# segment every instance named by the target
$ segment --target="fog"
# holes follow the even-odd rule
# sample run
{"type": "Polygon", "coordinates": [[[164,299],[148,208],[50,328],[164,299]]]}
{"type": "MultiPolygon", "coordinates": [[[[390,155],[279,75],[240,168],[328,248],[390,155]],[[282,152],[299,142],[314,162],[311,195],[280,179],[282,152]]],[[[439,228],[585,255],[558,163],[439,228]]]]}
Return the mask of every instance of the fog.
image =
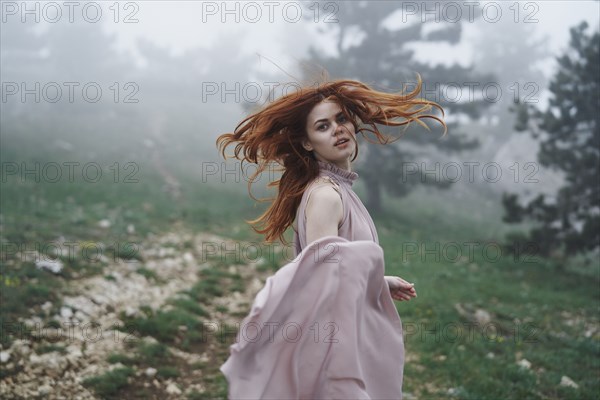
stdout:
{"type": "MultiPolygon", "coordinates": [[[[359,23],[354,24],[346,2],[297,3],[148,1],[112,4],[100,2],[84,3],[72,6],[54,2],[3,2],[2,45],[2,140],[5,160],[25,161],[30,157],[91,160],[143,163],[153,157],[163,160],[166,169],[193,175],[204,169],[205,162],[222,161],[214,143],[219,134],[231,132],[248,111],[297,87],[304,77],[306,63],[334,60],[364,43],[366,33],[359,23]]],[[[446,120],[460,129],[448,132],[450,137],[461,132],[480,143],[476,150],[442,156],[431,145],[435,137],[415,143],[407,141],[403,146],[423,152],[421,161],[498,163],[505,176],[489,188],[498,193],[509,188],[529,196],[539,192],[553,193],[561,183],[561,174],[534,167],[541,180],[534,185],[515,185],[508,168],[518,163],[536,163],[537,142],[527,135],[514,133],[514,116],[505,111],[513,97],[526,97],[541,108],[548,107],[548,80],[556,70],[556,57],[568,48],[569,28],[586,20],[594,30],[598,27],[598,1],[554,2],[479,2],[473,7],[456,2],[406,2],[389,15],[379,16],[376,11],[386,2],[373,2],[364,8],[364,19],[378,18],[377,30],[393,33],[421,25],[422,29],[417,36],[399,36],[397,46],[411,61],[398,67],[397,80],[386,78],[377,82],[377,74],[368,68],[386,67],[384,60],[385,45],[364,54],[364,76],[349,76],[383,87],[399,88],[405,81],[412,82],[420,64],[433,70],[449,68],[448,76],[432,71],[425,83],[425,98],[438,101],[445,85],[446,120]],[[461,111],[474,98],[484,103],[477,117],[461,111]],[[503,92],[485,99],[481,87],[491,82],[503,92]],[[447,41],[443,30],[458,27],[457,37],[447,41]],[[463,76],[476,84],[474,91],[461,84],[463,76]],[[455,75],[450,69],[472,70],[455,75]]],[[[336,63],[351,62],[342,56],[328,71],[335,77],[346,76],[336,63]]]]}

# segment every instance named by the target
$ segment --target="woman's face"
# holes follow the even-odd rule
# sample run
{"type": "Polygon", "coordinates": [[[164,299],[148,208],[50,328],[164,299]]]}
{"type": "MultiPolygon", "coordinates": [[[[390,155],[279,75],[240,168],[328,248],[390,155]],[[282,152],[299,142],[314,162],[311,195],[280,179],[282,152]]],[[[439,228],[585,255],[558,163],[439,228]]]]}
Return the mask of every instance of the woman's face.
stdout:
{"type": "Polygon", "coordinates": [[[303,142],[303,147],[309,151],[313,151],[316,159],[334,164],[344,169],[349,169],[350,165],[350,160],[356,148],[355,131],[352,122],[345,117],[340,106],[336,103],[331,101],[323,101],[315,105],[307,117],[307,137],[303,142]],[[337,141],[343,138],[348,140],[345,143],[336,145],[337,141]]]}

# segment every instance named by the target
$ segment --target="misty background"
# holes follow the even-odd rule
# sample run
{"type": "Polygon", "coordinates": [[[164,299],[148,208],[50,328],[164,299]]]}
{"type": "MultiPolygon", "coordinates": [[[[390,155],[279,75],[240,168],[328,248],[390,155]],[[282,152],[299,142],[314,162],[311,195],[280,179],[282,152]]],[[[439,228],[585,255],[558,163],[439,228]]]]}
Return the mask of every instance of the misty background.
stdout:
{"type": "MultiPolygon", "coordinates": [[[[476,182],[467,184],[498,195],[507,188],[531,197],[538,192],[553,193],[562,182],[560,174],[543,169],[523,171],[523,163],[536,161],[537,143],[526,135],[517,134],[512,127],[515,117],[506,111],[517,90],[543,109],[547,104],[547,81],[557,66],[553,57],[568,47],[568,28],[584,20],[598,27],[598,2],[536,2],[536,9],[521,4],[520,15],[504,4],[501,18],[495,22],[495,12],[478,8],[471,19],[466,8],[455,23],[454,10],[439,10],[436,17],[423,25],[421,12],[396,6],[396,11],[382,16],[375,11],[386,2],[370,2],[361,17],[367,21],[370,11],[383,29],[391,34],[415,25],[424,27],[420,33],[395,38],[392,48],[406,52],[406,65],[397,65],[397,81],[376,81],[377,73],[365,69],[353,75],[322,60],[339,57],[339,45],[345,52],[366,40],[364,28],[356,23],[348,29],[345,1],[328,8],[323,1],[318,13],[304,6],[302,18],[296,21],[296,8],[275,7],[270,23],[267,8],[261,7],[259,17],[242,3],[231,3],[232,14],[225,14],[218,2],[167,2],[122,3],[117,16],[104,2],[99,22],[86,22],[80,9],[74,10],[74,23],[69,22],[66,7],[57,22],[51,23],[56,10],[40,8],[41,18],[37,24],[31,14],[23,24],[20,9],[14,15],[4,12],[2,28],[2,79],[5,83],[2,108],[2,145],[5,159],[25,160],[51,153],[83,162],[95,160],[133,162],[141,166],[153,158],[159,159],[168,173],[196,175],[199,186],[207,184],[201,180],[204,162],[221,162],[214,145],[217,135],[232,131],[251,107],[258,107],[269,97],[269,90],[278,85],[271,96],[280,96],[284,84],[288,91],[298,85],[294,78],[303,78],[299,62],[323,62],[333,77],[364,79],[368,83],[399,90],[405,82],[415,82],[415,71],[422,74],[429,91],[424,97],[439,102],[444,94],[454,97],[449,103],[464,103],[470,96],[481,97],[481,86],[490,81],[498,84],[504,93],[492,93],[475,117],[469,111],[447,108],[447,122],[459,121],[460,129],[448,131],[450,139],[460,132],[479,142],[477,147],[452,156],[438,156],[432,143],[442,134],[436,122],[429,122],[435,133],[410,132],[427,138],[416,145],[422,154],[415,162],[427,161],[427,168],[435,169],[435,162],[456,161],[461,165],[463,175],[469,171],[462,161],[479,162],[474,170],[476,182]],[[422,64],[429,68],[450,69],[449,78],[486,78],[471,94],[465,85],[457,92],[435,90],[440,77],[418,68],[422,64]],[[514,171],[508,168],[517,160],[522,173],[533,173],[540,183],[514,182],[514,171]],[[6,82],[25,82],[27,88],[38,92],[38,102],[32,93],[21,98],[23,90],[7,95],[6,82]],[[102,89],[100,101],[85,100],[81,88],[90,81],[102,89]],[[494,162],[501,166],[502,179],[494,183],[494,170],[486,180],[482,175],[482,166],[494,162]],[[449,28],[458,29],[451,41],[431,34],[449,28]],[[57,82],[63,96],[54,103],[43,97],[47,86],[48,98],[55,98],[56,88],[48,83],[57,82]],[[63,82],[76,82],[73,103],[68,100],[69,88],[63,82]],[[452,76],[451,68],[459,66],[467,70],[452,76]]],[[[382,63],[389,44],[373,43],[368,52],[356,54],[373,64],[382,63]]],[[[464,175],[453,190],[466,189],[464,175]]],[[[447,175],[455,176],[455,171],[446,170],[447,175]]]]}

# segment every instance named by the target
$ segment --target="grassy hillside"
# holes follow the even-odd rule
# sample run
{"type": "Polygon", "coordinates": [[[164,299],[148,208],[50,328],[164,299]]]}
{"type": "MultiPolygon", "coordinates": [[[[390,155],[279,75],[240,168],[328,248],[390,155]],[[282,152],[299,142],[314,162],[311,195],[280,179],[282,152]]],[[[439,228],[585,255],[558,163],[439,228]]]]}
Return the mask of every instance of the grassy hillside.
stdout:
{"type": "MultiPolygon", "coordinates": [[[[157,308],[139,302],[137,310],[103,308],[121,320],[136,342],[97,361],[115,366],[103,372],[85,373],[85,388],[100,398],[122,398],[145,392],[151,396],[201,398],[226,398],[226,384],[217,367],[225,360],[232,335],[221,340],[201,341],[196,332],[204,321],[240,319],[247,313],[256,277],[263,279],[285,263],[281,257],[249,267],[243,262],[219,258],[192,262],[173,276],[167,265],[184,265],[181,255],[188,253],[193,261],[203,256],[198,249],[207,241],[197,235],[205,231],[231,240],[258,243],[261,239],[243,220],[257,217],[265,205],[255,207],[244,186],[202,182],[197,175],[177,176],[181,194],[175,197],[154,164],[140,165],[139,183],[37,182],[9,176],[0,195],[2,206],[1,314],[3,327],[19,319],[36,315],[44,320],[61,312],[63,297],[69,295],[79,281],[93,282],[95,275],[117,285],[122,283],[121,273],[129,280],[140,279],[149,289],[176,281],[180,284],[159,299],[170,306],[157,308]],[[41,270],[13,246],[55,243],[59,238],[76,242],[81,246],[103,243],[103,252],[114,258],[93,263],[80,254],[58,257],[65,265],[60,275],[41,270]],[[194,360],[186,364],[174,355],[181,353],[194,360]],[[116,262],[125,260],[132,267],[126,268],[116,262]],[[53,303],[49,311],[43,307],[47,302],[53,303]],[[159,366],[154,374],[147,370],[159,366]]],[[[384,198],[386,213],[373,215],[384,251],[388,275],[399,275],[416,284],[418,298],[396,304],[404,325],[407,355],[404,386],[406,398],[515,399],[592,399],[599,391],[600,334],[598,328],[598,264],[581,269],[576,260],[567,267],[523,253],[517,258],[499,253],[497,243],[510,228],[500,223],[501,213],[495,200],[474,190],[460,198],[453,193],[418,191],[403,199],[384,198]]],[[[39,356],[68,353],[68,347],[41,339],[33,339],[31,346],[39,356]]],[[[17,362],[2,371],[2,380],[24,372],[17,362]]],[[[19,335],[3,330],[1,345],[7,350],[19,335]]],[[[355,190],[365,200],[361,184],[355,190]]]]}

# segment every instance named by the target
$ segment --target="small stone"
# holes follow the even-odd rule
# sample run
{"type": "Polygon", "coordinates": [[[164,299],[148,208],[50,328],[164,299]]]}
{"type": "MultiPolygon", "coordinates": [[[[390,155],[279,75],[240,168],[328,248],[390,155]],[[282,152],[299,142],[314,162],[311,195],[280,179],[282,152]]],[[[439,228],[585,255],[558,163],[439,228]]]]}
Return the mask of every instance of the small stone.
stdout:
{"type": "Polygon", "coordinates": [[[72,317],[73,316],[73,312],[71,308],[62,306],[60,312],[62,318],[68,319],[72,317]]]}
{"type": "Polygon", "coordinates": [[[183,392],[173,383],[169,383],[166,389],[166,392],[169,394],[178,395],[179,395],[183,392]]]}
{"type": "Polygon", "coordinates": [[[37,268],[40,269],[46,269],[50,271],[55,274],[59,274],[62,270],[63,269],[63,265],[62,261],[58,260],[37,260],[35,263],[37,268]]]}
{"type": "Polygon", "coordinates": [[[478,323],[482,325],[484,325],[490,322],[491,318],[490,314],[486,311],[482,309],[477,309],[475,312],[474,316],[478,323]]]}
{"type": "Polygon", "coordinates": [[[8,351],[1,351],[0,354],[0,363],[5,363],[9,361],[11,355],[10,351],[6,350],[8,351]]]}
{"type": "Polygon", "coordinates": [[[98,226],[105,229],[110,227],[111,226],[111,222],[107,219],[103,219],[98,222],[98,226]]]}
{"type": "Polygon", "coordinates": [[[47,384],[41,385],[38,389],[39,394],[43,395],[47,395],[52,392],[52,387],[47,384]]]}
{"type": "Polygon", "coordinates": [[[491,359],[495,358],[495,354],[493,352],[489,352],[486,354],[486,358],[491,359]]]}
{"type": "Polygon", "coordinates": [[[522,359],[518,361],[517,364],[518,365],[522,368],[526,369],[530,369],[531,367],[531,362],[530,362],[526,359],[522,359]]]}
{"type": "Polygon", "coordinates": [[[185,252],[183,256],[184,261],[188,263],[193,263],[194,261],[194,256],[189,252],[185,252]]]}
{"type": "Polygon", "coordinates": [[[106,304],[106,298],[103,296],[99,294],[93,294],[95,295],[90,295],[90,300],[97,305],[102,305],[106,304]]]}
{"type": "Polygon", "coordinates": [[[44,311],[46,315],[48,315],[53,304],[49,301],[46,301],[41,307],[43,311],[44,311]]]}
{"type": "Polygon", "coordinates": [[[125,368],[125,365],[120,362],[116,362],[118,363],[112,364],[109,367],[109,371],[111,371],[117,369],[125,368]]]}
{"type": "Polygon", "coordinates": [[[125,315],[128,317],[133,317],[137,315],[138,314],[138,310],[130,306],[126,306],[125,311],[125,315]]]}
{"type": "Polygon", "coordinates": [[[560,386],[569,387],[577,389],[580,386],[572,380],[572,379],[567,376],[563,376],[561,377],[560,386]]]}
{"type": "Polygon", "coordinates": [[[157,373],[157,369],[150,367],[145,370],[145,375],[150,378],[153,378],[157,373]]]}
{"type": "Polygon", "coordinates": [[[74,315],[76,319],[80,322],[87,321],[88,319],[86,315],[82,312],[80,310],[76,310],[74,315]]]}
{"type": "Polygon", "coordinates": [[[78,345],[72,344],[67,347],[66,350],[68,352],[67,359],[73,363],[75,363],[77,359],[82,358],[83,354],[80,347],[78,345]]]}

